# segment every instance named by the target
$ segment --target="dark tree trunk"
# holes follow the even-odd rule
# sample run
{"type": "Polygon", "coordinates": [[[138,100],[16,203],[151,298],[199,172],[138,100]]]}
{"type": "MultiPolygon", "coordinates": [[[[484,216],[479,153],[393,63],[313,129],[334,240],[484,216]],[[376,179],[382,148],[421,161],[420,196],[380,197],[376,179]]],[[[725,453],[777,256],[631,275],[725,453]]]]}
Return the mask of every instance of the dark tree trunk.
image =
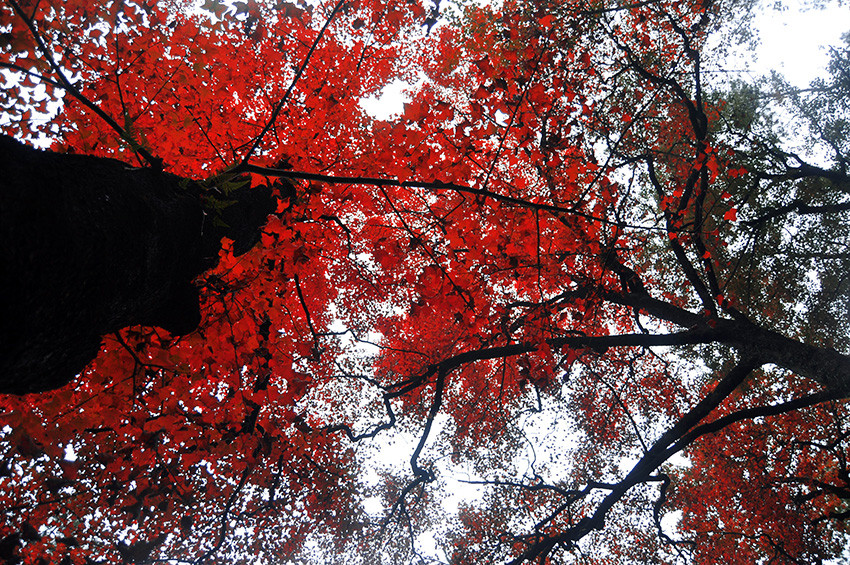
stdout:
{"type": "Polygon", "coordinates": [[[22,394],[61,387],[86,367],[99,350],[102,335],[136,324],[159,326],[179,336],[194,330],[200,321],[198,292],[191,281],[217,261],[221,237],[226,235],[236,240],[235,249],[243,252],[255,244],[268,215],[274,211],[276,200],[270,189],[241,189],[227,198],[237,201],[222,213],[227,229],[205,214],[204,193],[196,182],[149,169],[135,168],[117,160],[34,150],[12,139],[0,136],[0,244],[2,251],[0,346],[0,393],[22,394]]]}

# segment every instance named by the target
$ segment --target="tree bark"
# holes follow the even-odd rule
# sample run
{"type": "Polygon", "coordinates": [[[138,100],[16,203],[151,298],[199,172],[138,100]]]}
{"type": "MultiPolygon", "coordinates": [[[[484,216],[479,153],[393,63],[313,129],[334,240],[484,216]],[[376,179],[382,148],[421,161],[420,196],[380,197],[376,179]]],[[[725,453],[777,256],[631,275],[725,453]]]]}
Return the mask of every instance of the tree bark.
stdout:
{"type": "Polygon", "coordinates": [[[743,355],[757,359],[762,364],[773,364],[819,382],[837,399],[850,397],[850,356],[829,347],[814,346],[762,327],[746,319],[718,319],[711,324],[702,316],[651,297],[645,292],[622,294],[603,291],[605,298],[615,303],[636,308],[653,316],[690,329],[688,333],[690,339],[681,343],[722,343],[733,347],[743,355]]]}
{"type": "Polygon", "coordinates": [[[0,137],[0,169],[2,188],[0,199],[0,244],[4,263],[0,277],[2,316],[0,327],[0,393],[22,394],[53,389],[65,385],[97,355],[103,335],[131,325],[159,326],[178,336],[193,331],[200,321],[199,298],[193,280],[217,261],[222,236],[235,239],[234,250],[244,253],[259,240],[259,231],[277,204],[271,189],[241,189],[226,197],[236,202],[220,214],[227,228],[207,215],[204,190],[192,180],[144,168],[135,168],[117,160],[36,150],[7,137],[0,137]]]}

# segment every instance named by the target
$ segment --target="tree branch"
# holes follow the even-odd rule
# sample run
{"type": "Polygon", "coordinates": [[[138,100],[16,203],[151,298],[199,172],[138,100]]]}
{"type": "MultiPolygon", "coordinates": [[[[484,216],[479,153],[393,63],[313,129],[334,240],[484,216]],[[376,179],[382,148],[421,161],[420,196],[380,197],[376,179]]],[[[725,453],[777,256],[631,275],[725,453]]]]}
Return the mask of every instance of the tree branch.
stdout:
{"type": "MultiPolygon", "coordinates": [[[[143,147],[111,117],[85,96],[73,85],[53,58],[31,18],[26,15],[16,0],[7,0],[15,12],[26,24],[33,36],[44,58],[48,63],[58,78],[59,85],[85,106],[90,109],[125,140],[135,152],[139,154],[154,170],[161,171],[163,166],[163,160],[156,157],[143,147]]],[[[56,85],[55,81],[48,81],[52,84],[56,85]]]]}
{"type": "Polygon", "coordinates": [[[278,102],[275,106],[269,118],[261,131],[254,140],[250,148],[241,161],[241,165],[246,165],[259,146],[265,136],[274,124],[278,115],[287,102],[297,83],[307,66],[314,52],[328,27],[336,14],[342,7],[347,0],[339,0],[332,10],[325,23],[312,44],[304,60],[297,70],[285,94],[278,102]]]}
{"type": "Polygon", "coordinates": [[[576,524],[558,534],[547,536],[533,544],[522,554],[511,562],[511,565],[519,565],[524,562],[538,559],[542,561],[558,544],[571,546],[594,530],[601,530],[608,512],[632,487],[650,479],[653,472],[669,458],[668,447],[687,433],[686,432],[707,416],[725,399],[729,396],[760,363],[752,357],[745,357],[718,383],[714,390],[683,416],[666,432],[661,436],[623,479],[616,484],[600,503],[592,515],[584,517],[576,524]]]}
{"type": "Polygon", "coordinates": [[[407,188],[423,188],[429,190],[448,190],[483,197],[507,204],[532,210],[547,211],[554,214],[570,214],[603,224],[647,231],[654,231],[665,232],[667,229],[654,226],[623,224],[619,222],[585,213],[575,208],[567,208],[559,206],[533,202],[497,193],[491,191],[458,184],[439,181],[400,181],[396,179],[359,176],[337,176],[264,167],[248,163],[244,163],[235,167],[230,173],[235,174],[249,172],[274,177],[323,182],[331,184],[353,184],[368,185],[380,187],[391,186],[407,188]]]}
{"type": "Polygon", "coordinates": [[[800,199],[794,199],[792,202],[784,206],[767,208],[763,214],[754,219],[741,222],[748,226],[758,226],[778,217],[786,215],[792,212],[796,212],[800,214],[825,214],[838,213],[850,211],[850,201],[835,204],[823,205],[811,205],[807,204],[800,199]]]}

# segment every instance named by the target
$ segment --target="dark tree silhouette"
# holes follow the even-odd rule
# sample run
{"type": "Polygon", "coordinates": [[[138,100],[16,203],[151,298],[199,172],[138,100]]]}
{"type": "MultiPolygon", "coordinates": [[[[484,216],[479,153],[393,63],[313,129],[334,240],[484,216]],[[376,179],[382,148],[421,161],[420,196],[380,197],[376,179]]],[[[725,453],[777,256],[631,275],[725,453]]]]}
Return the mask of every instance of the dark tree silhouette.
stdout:
{"type": "Polygon", "coordinates": [[[204,190],[198,183],[148,168],[137,168],[113,159],[35,150],[5,136],[0,138],[0,168],[3,172],[0,206],[0,236],[5,264],[2,273],[2,318],[0,332],[3,354],[0,358],[0,393],[24,394],[57,388],[66,384],[97,355],[103,335],[131,325],[160,326],[176,336],[192,332],[200,321],[199,298],[194,279],[217,262],[222,237],[232,238],[236,255],[243,253],[260,240],[259,230],[277,205],[271,188],[241,189],[228,194],[229,204],[220,210],[211,205],[216,189],[204,190]]]}

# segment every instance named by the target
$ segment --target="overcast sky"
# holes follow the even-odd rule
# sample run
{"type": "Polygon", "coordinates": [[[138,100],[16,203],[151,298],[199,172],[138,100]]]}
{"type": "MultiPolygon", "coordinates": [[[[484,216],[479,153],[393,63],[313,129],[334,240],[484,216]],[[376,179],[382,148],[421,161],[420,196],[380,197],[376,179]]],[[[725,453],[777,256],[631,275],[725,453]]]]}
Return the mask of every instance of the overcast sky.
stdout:
{"type": "Polygon", "coordinates": [[[835,46],[841,44],[841,35],[850,31],[850,8],[845,1],[842,7],[833,2],[825,9],[801,9],[802,2],[798,0],[786,0],[782,3],[789,7],[784,11],[770,10],[757,20],[756,26],[760,31],[761,43],[752,69],[763,72],[775,70],[783,74],[790,83],[799,87],[807,86],[811,80],[823,74],[828,60],[828,46],[835,46]]]}

